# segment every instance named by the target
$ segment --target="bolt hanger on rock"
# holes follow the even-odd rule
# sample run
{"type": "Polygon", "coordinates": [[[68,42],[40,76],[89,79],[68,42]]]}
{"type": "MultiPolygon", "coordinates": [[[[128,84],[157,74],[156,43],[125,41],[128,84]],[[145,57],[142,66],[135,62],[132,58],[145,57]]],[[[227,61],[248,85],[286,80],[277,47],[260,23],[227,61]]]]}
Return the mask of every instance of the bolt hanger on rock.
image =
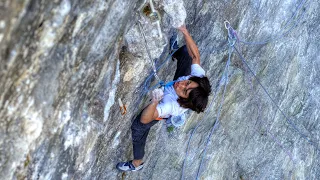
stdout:
{"type": "Polygon", "coordinates": [[[148,3],[147,0],[144,3],[144,4],[140,10],[143,15],[149,19],[150,19],[151,23],[155,23],[157,26],[159,38],[162,39],[163,37],[161,28],[160,23],[161,17],[158,11],[155,10],[154,5],[152,0],[148,0],[150,1],[148,3]]]}

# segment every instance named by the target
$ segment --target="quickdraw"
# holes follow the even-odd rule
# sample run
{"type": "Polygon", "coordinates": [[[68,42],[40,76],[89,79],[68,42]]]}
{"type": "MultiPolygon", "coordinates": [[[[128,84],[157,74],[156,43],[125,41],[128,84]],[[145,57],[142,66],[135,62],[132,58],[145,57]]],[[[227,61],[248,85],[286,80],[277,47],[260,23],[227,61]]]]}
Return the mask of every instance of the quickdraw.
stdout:
{"type": "Polygon", "coordinates": [[[236,31],[232,28],[229,22],[230,21],[225,20],[227,21],[224,21],[225,28],[227,29],[228,33],[228,39],[229,45],[234,46],[238,39],[236,31]]]}

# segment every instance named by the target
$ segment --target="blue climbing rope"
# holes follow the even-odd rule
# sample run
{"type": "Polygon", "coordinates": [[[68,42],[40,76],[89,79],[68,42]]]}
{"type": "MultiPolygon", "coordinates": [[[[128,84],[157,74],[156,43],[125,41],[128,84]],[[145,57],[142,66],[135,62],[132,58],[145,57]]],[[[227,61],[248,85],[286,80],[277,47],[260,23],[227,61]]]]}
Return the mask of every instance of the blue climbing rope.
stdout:
{"type": "Polygon", "coordinates": [[[213,134],[214,130],[218,127],[219,123],[219,120],[222,108],[224,102],[226,89],[228,82],[228,70],[230,63],[232,53],[233,49],[230,47],[228,52],[229,52],[228,58],[226,71],[225,76],[226,81],[224,87],[223,93],[222,95],[222,99],[220,103],[217,115],[216,120],[213,126],[207,139],[206,144],[204,148],[203,152],[199,166],[196,178],[198,180],[201,172],[201,169],[204,157],[206,155],[206,151],[210,140],[213,134]]]}
{"type": "MultiPolygon", "coordinates": [[[[166,84],[162,81],[161,81],[156,84],[152,86],[150,85],[151,83],[152,77],[154,77],[155,73],[153,72],[148,76],[144,82],[142,87],[142,91],[139,95],[139,97],[142,97],[137,101],[136,102],[134,106],[132,107],[137,108],[138,108],[143,98],[148,92],[153,90],[161,86],[163,86],[166,84]]],[[[156,67],[156,71],[157,71],[162,68],[162,67],[172,56],[177,50],[176,48],[172,53],[171,52],[160,66],[156,67]]]]}
{"type": "MultiPolygon", "coordinates": [[[[217,88],[214,94],[214,96],[209,106],[205,112],[205,114],[206,114],[212,110],[211,108],[217,97],[217,95],[220,89],[222,84],[225,83],[222,97],[217,114],[216,120],[211,128],[209,136],[207,138],[206,144],[204,148],[203,152],[199,166],[196,179],[198,179],[200,174],[203,161],[206,151],[208,145],[214,131],[218,126],[219,124],[219,119],[222,107],[224,100],[226,89],[228,82],[228,69],[230,65],[232,52],[233,51],[232,46],[234,46],[237,40],[233,30],[231,26],[225,27],[228,31],[228,46],[229,44],[228,53],[228,59],[226,63],[225,67],[217,88]]],[[[204,118],[203,118],[198,122],[196,126],[193,130],[188,140],[186,152],[186,157],[188,156],[189,149],[191,140],[193,136],[193,135],[202,122],[203,122],[204,118]]],[[[183,180],[184,178],[184,172],[186,164],[186,158],[185,158],[183,162],[183,165],[181,179],[183,180]]],[[[231,24],[227,21],[224,23],[229,25],[231,24]]]]}
{"type": "MultiPolygon", "coordinates": [[[[295,166],[297,164],[294,158],[293,157],[292,153],[286,148],[284,146],[273,133],[270,132],[271,128],[271,125],[268,130],[267,128],[266,135],[267,133],[267,137],[268,136],[275,142],[276,142],[277,145],[285,151],[295,166]]],[[[261,111],[261,102],[260,103],[259,105],[260,105],[257,109],[258,109],[258,114],[256,123],[261,123],[263,124],[262,120],[260,119],[261,111]]],[[[257,97],[253,91],[253,86],[251,82],[250,83],[251,89],[251,93],[254,97],[256,103],[258,103],[259,101],[257,97]]],[[[254,128],[256,132],[258,132],[259,133],[257,128],[254,128]]],[[[277,114],[275,112],[274,116],[277,114]]],[[[272,118],[274,119],[276,117],[272,118]]]]}
{"type": "Polygon", "coordinates": [[[225,26],[228,31],[228,46],[229,44],[228,53],[228,57],[225,73],[225,83],[223,91],[222,97],[218,110],[216,120],[213,126],[210,131],[210,133],[205,144],[205,146],[202,155],[197,173],[196,178],[198,180],[200,175],[203,161],[206,154],[206,151],[209,143],[214,131],[218,126],[219,124],[219,120],[222,108],[224,101],[226,89],[228,82],[228,69],[230,65],[231,58],[233,50],[233,48],[237,41],[237,37],[235,32],[228,21],[225,21],[225,26]]]}
{"type": "Polygon", "coordinates": [[[144,33],[144,29],[141,23],[139,22],[141,21],[138,21],[138,25],[139,29],[140,32],[143,37],[144,41],[144,45],[148,55],[148,57],[153,69],[153,74],[155,77],[159,82],[160,83],[162,82],[159,77],[158,78],[157,72],[154,61],[153,60],[151,56],[150,51],[147,45],[147,41],[144,33]]]}
{"type": "MultiPolygon", "coordinates": [[[[145,93],[149,91],[151,91],[162,85],[164,85],[166,84],[162,81],[159,82],[155,85],[150,87],[151,82],[151,78],[156,74],[154,73],[153,73],[149,75],[146,79],[144,83],[144,84],[143,88],[145,93]]],[[[162,68],[165,63],[170,59],[172,58],[172,55],[179,49],[174,49],[167,57],[164,62],[157,67],[156,66],[156,71],[157,71],[162,68]]]]}
{"type": "Polygon", "coordinates": [[[240,53],[237,48],[234,47],[235,51],[236,52],[238,56],[247,67],[251,73],[253,75],[260,86],[267,95],[272,102],[280,112],[285,118],[286,120],[289,124],[291,126],[299,133],[301,137],[308,141],[309,143],[310,144],[316,148],[316,150],[320,151],[320,150],[316,144],[307,138],[307,136],[301,132],[293,122],[281,109],[274,100],[266,89],[262,84],[259,79],[255,74],[246,61],[240,53]]]}
{"type": "MultiPolygon", "coordinates": [[[[219,79],[218,85],[211,101],[208,107],[205,111],[205,115],[207,112],[211,112],[212,108],[211,108],[217,97],[217,95],[220,90],[222,84],[224,83],[225,79],[225,73],[227,69],[228,68],[230,63],[226,63],[225,67],[224,68],[223,73],[220,80],[219,79]]],[[[192,131],[187,143],[186,153],[185,158],[186,156],[187,158],[190,147],[190,143],[194,133],[195,133],[198,128],[202,123],[204,119],[204,116],[196,125],[194,129],[192,131]]],[[[183,162],[182,174],[181,179],[184,179],[184,172],[186,164],[186,157],[183,162]]],[[[216,124],[212,125],[215,126],[215,125],[216,124]]],[[[226,81],[225,83],[227,83],[226,81]]]]}
{"type": "MultiPolygon", "coordinates": [[[[144,46],[147,52],[147,54],[153,70],[153,73],[150,74],[144,82],[143,87],[142,86],[143,91],[140,93],[139,97],[144,97],[148,92],[153,90],[161,86],[163,86],[165,85],[164,81],[161,80],[157,74],[157,72],[172,56],[177,50],[178,49],[173,50],[173,51],[162,64],[158,67],[156,67],[156,65],[154,61],[151,56],[150,51],[147,45],[147,41],[145,36],[144,29],[140,21],[138,21],[138,28],[142,37],[143,37],[144,41],[144,46]],[[151,83],[151,78],[154,77],[157,79],[158,83],[155,85],[151,87],[149,87],[151,83]]],[[[138,106],[138,104],[140,104],[142,100],[142,98],[138,99],[133,107],[137,108],[138,106]]]]}
{"type": "MultiPolygon", "coordinates": [[[[318,150],[319,150],[316,144],[307,138],[307,136],[302,133],[296,126],[286,115],[275,102],[271,97],[265,87],[261,84],[259,80],[254,73],[250,68],[241,55],[235,45],[238,42],[246,44],[264,44],[269,42],[272,40],[282,38],[288,34],[298,23],[304,17],[305,10],[298,18],[291,27],[280,35],[268,39],[262,42],[251,42],[241,41],[238,36],[235,30],[231,27],[229,22],[225,23],[226,27],[228,30],[228,36],[229,52],[228,61],[225,67],[229,66],[231,54],[234,49],[237,54],[248,68],[265,92],[281,113],[286,119],[289,124],[305,139],[318,150]]],[[[218,127],[220,114],[222,107],[227,84],[227,81],[223,92],[222,100],[220,104],[216,120],[211,130],[209,135],[205,146],[197,173],[196,179],[199,179],[200,174],[203,161],[206,151],[208,145],[211,137],[215,129],[218,127]]],[[[306,1],[302,0],[295,11],[292,16],[287,22],[284,27],[285,29],[288,26],[297,14],[299,9],[301,9],[305,2],[306,1]]],[[[189,138],[187,145],[186,153],[186,157],[188,155],[190,143],[192,137],[195,131],[203,120],[203,118],[196,126],[193,130],[189,138]]],[[[277,138],[268,131],[274,141],[283,149],[285,149],[283,145],[279,141],[277,138]]],[[[186,158],[183,160],[183,166],[181,179],[184,179],[184,173],[186,162],[186,158]]],[[[295,165],[295,163],[292,154],[288,151],[286,152],[295,165]]],[[[217,92],[216,91],[214,97],[209,107],[211,107],[216,97],[217,92]]],[[[220,82],[219,84],[218,89],[220,89],[220,82]]],[[[227,74],[226,78],[229,76],[227,74]]]]}

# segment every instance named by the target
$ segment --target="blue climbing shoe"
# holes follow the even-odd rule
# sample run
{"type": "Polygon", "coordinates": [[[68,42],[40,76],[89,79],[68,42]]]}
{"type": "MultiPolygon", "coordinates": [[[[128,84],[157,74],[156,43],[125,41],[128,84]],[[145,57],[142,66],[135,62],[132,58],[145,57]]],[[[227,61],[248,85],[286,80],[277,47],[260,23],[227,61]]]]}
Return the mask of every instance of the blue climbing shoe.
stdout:
{"type": "Polygon", "coordinates": [[[121,171],[137,171],[142,169],[143,167],[143,163],[137,167],[134,166],[132,162],[133,161],[129,161],[127,162],[121,162],[117,164],[116,168],[121,171]]]}

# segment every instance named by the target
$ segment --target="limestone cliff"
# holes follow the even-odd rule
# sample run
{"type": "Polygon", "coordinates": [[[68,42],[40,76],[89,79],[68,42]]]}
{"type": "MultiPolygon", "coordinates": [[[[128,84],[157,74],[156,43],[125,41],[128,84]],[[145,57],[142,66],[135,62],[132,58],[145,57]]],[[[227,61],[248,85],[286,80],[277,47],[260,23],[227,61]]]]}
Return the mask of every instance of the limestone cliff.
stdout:
{"type": "MultiPolygon", "coordinates": [[[[53,0],[2,0],[0,5],[0,175],[2,179],[197,179],[320,179],[320,120],[319,116],[320,96],[319,21],[320,23],[319,2],[303,0],[281,1],[233,0],[156,0],[152,1],[134,0],[53,0]],[[149,135],[144,169],[138,172],[122,173],[115,169],[116,162],[132,159],[131,131],[130,127],[132,118],[149,102],[148,92],[158,81],[153,75],[155,67],[160,79],[166,82],[172,80],[176,64],[169,56],[169,38],[184,21],[200,49],[202,66],[206,71],[214,90],[209,100],[214,100],[205,113],[199,114],[188,112],[185,125],[168,133],[165,122],[158,123],[149,135]],[[119,97],[126,106],[128,112],[123,115],[118,102],[119,97]],[[229,35],[235,39],[228,40],[228,31],[225,27],[225,20],[230,21],[229,35]],[[230,47],[230,65],[226,66],[230,47]]],[[[178,39],[180,46],[184,43],[180,33],[178,39]]]]}

